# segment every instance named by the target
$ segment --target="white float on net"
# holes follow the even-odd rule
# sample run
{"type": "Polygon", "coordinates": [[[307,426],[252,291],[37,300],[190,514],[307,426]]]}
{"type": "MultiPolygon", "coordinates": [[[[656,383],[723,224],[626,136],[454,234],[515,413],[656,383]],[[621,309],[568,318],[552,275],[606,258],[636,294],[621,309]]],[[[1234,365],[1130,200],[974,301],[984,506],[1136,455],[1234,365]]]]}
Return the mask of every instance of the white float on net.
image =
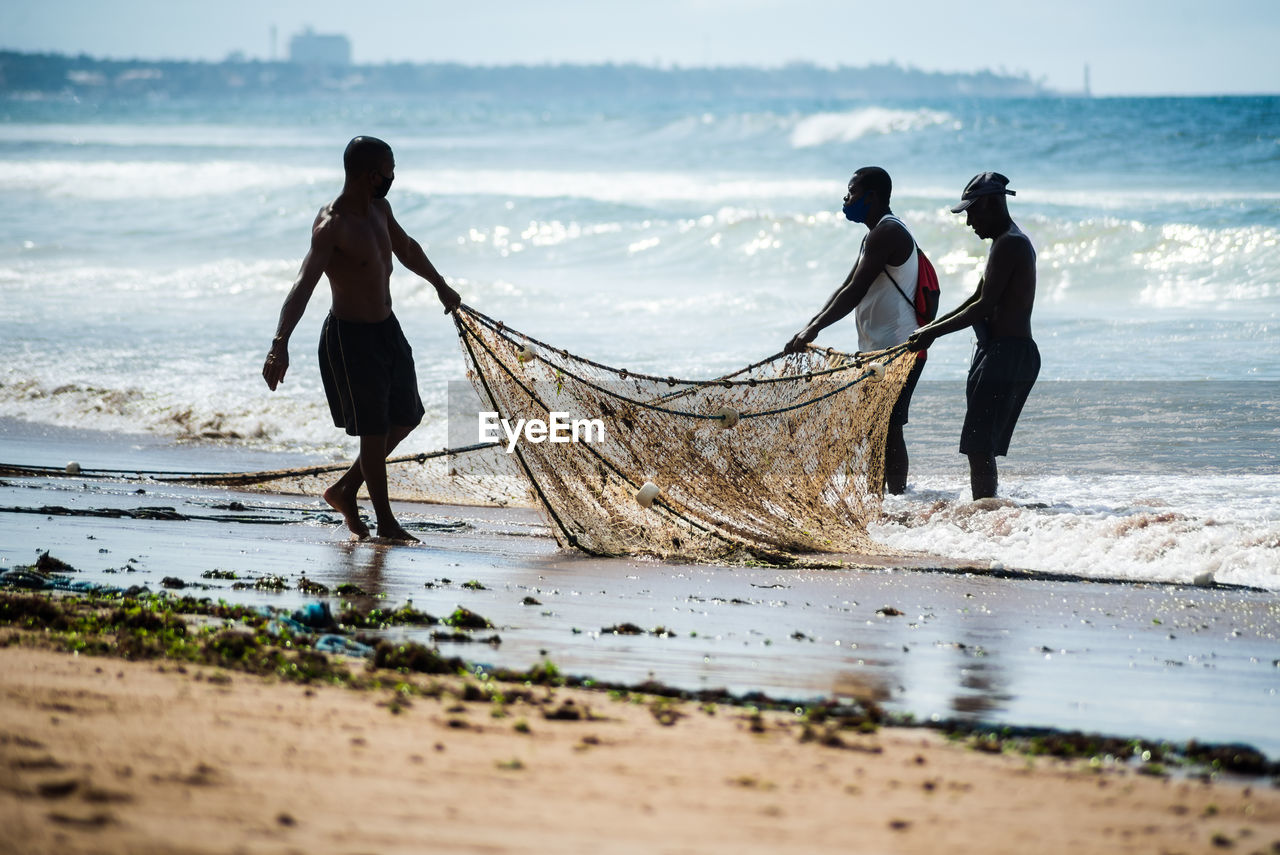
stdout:
{"type": "Polygon", "coordinates": [[[740,418],[740,412],[732,407],[726,406],[722,406],[711,415],[720,420],[718,425],[720,429],[725,430],[733,428],[738,422],[740,418]]]}
{"type": "Polygon", "coordinates": [[[646,508],[651,507],[656,499],[660,495],[660,490],[656,484],[651,481],[646,481],[640,488],[635,495],[636,501],[642,506],[646,508]]]}

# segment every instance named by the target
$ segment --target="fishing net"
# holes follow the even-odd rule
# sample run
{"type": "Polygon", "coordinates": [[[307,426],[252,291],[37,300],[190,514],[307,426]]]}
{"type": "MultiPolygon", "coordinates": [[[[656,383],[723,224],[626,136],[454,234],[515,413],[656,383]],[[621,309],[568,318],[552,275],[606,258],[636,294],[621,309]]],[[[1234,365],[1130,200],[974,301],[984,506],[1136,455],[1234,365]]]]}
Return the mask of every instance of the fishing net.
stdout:
{"type": "Polygon", "coordinates": [[[685,380],[638,374],[606,366],[552,347],[465,306],[454,313],[471,381],[482,402],[513,428],[533,420],[560,423],[560,442],[541,432],[524,434],[509,455],[525,476],[560,545],[602,555],[636,554],[714,560],[742,555],[823,551],[881,554],[891,551],[868,538],[867,524],[879,511],[883,487],[883,451],[889,416],[916,358],[902,346],[872,353],[850,354],[812,348],[795,356],[780,354],[715,380],[685,380]]]}

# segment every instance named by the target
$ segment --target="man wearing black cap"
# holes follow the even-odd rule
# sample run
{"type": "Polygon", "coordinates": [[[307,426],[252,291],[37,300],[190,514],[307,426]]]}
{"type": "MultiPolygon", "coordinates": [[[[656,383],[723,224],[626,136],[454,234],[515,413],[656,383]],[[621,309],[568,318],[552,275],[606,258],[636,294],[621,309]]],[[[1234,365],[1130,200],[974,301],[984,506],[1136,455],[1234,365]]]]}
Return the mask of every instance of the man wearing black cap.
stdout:
{"type": "Polygon", "coordinates": [[[1017,194],[1006,188],[1010,179],[996,172],[984,172],[974,177],[964,189],[960,203],[951,209],[955,213],[967,213],[967,223],[981,239],[993,239],[986,267],[975,293],[955,310],[916,331],[906,342],[911,349],[927,349],[938,337],[972,326],[978,341],[967,382],[967,409],[959,450],[969,458],[973,499],[994,497],[999,482],[995,457],[1006,455],[1015,424],[1040,369],[1040,355],[1031,334],[1030,319],[1034,301],[1036,281],[1036,254],[1030,240],[1010,218],[1005,196],[1017,194]]]}

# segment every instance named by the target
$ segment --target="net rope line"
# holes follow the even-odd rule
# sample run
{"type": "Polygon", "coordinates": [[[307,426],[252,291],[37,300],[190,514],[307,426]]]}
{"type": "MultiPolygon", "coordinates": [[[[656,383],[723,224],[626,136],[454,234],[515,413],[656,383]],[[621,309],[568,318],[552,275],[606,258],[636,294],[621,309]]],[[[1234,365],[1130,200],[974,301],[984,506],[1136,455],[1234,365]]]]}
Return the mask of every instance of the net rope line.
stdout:
{"type": "MultiPolygon", "coordinates": [[[[28,475],[55,477],[106,478],[122,477],[168,483],[196,483],[205,484],[250,485],[288,478],[314,476],[350,469],[351,463],[321,464],[281,469],[244,472],[230,472],[99,468],[87,468],[73,469],[45,465],[0,463],[0,473],[15,476],[28,475]]],[[[500,442],[489,442],[387,458],[386,464],[424,463],[431,460],[449,456],[458,456],[501,446],[500,442]]]]}
{"type": "MultiPolygon", "coordinates": [[[[759,385],[803,380],[809,382],[816,377],[862,369],[864,363],[855,355],[845,354],[828,349],[827,354],[850,359],[847,364],[823,370],[756,380],[732,381],[727,378],[753,370],[785,357],[782,352],[750,365],[722,378],[711,380],[686,380],[669,377],[665,378],[609,367],[521,334],[523,339],[568,359],[611,372],[625,379],[634,379],[695,387],[746,385],[753,388],[759,385]]],[[[530,357],[551,366],[561,373],[603,394],[652,410],[688,418],[723,421],[725,416],[671,409],[614,392],[563,367],[553,365],[535,349],[530,357]]],[[[844,385],[817,397],[782,408],[738,414],[740,419],[777,415],[799,409],[841,392],[869,378],[872,373],[865,371],[844,385]]],[[[506,325],[488,318],[464,305],[460,309],[483,323],[509,343],[518,343],[506,333],[506,325]]],[[[908,351],[904,343],[878,353],[887,363],[895,360],[908,351]]],[[[671,400],[692,390],[684,390],[665,396],[659,396],[658,400],[671,400]]],[[[466,328],[459,323],[460,335],[466,328]]]]}
{"type": "MultiPolygon", "coordinates": [[[[536,507],[526,480],[502,454],[500,441],[456,445],[432,451],[398,455],[387,459],[388,496],[394,501],[477,507],[536,507]]],[[[190,485],[264,493],[318,497],[332,484],[334,474],[346,471],[352,465],[349,459],[341,462],[311,464],[289,468],[242,472],[227,472],[97,468],[72,464],[63,467],[0,463],[0,476],[95,479],[177,486],[190,485]]],[[[361,498],[368,499],[367,491],[361,490],[361,498]]]]}
{"type": "Polygon", "coordinates": [[[810,347],[798,354],[777,354],[717,379],[685,380],[619,369],[569,353],[462,305],[454,315],[474,390],[503,422],[572,415],[571,409],[613,426],[600,449],[588,440],[557,448],[538,439],[513,444],[511,452],[560,544],[595,554],[648,554],[664,557],[718,558],[735,551],[762,554],[800,551],[895,552],[870,541],[865,524],[878,510],[883,488],[883,452],[889,414],[917,357],[902,345],[870,353],[847,354],[810,347]],[[680,409],[658,405],[676,396],[688,398],[680,409]],[[728,398],[743,411],[722,406],[728,398]],[[609,378],[627,392],[608,388],[609,378]],[[671,385],[689,386],[672,394],[671,385]]]}
{"type": "MultiPolygon", "coordinates": [[[[462,303],[458,310],[466,313],[513,345],[518,345],[522,342],[530,342],[547,351],[555,353],[563,357],[616,375],[624,379],[645,380],[664,383],[669,386],[682,385],[693,387],[746,385],[752,387],[763,384],[789,382],[799,379],[804,380],[861,368],[865,354],[847,354],[831,348],[809,348],[813,351],[848,360],[845,364],[800,374],[736,381],[731,378],[757,369],[786,356],[786,352],[779,352],[719,378],[707,379],[682,379],[671,376],[664,377],[612,367],[572,353],[566,349],[556,347],[526,334],[518,332],[519,342],[509,334],[510,327],[462,303]]],[[[906,350],[905,343],[891,348],[887,352],[906,350]]],[[[542,361],[547,362],[536,349],[531,356],[542,361]]],[[[678,395],[686,392],[672,393],[678,395]]]]}
{"type": "MultiPolygon", "coordinates": [[[[751,413],[740,413],[738,417],[742,419],[754,418],[781,414],[798,410],[836,395],[871,377],[873,373],[867,372],[842,386],[840,386],[821,395],[787,407],[751,413]]],[[[498,359],[486,342],[476,336],[465,324],[457,323],[460,334],[469,353],[470,345],[465,343],[468,337],[473,338],[498,364],[512,381],[516,384],[542,409],[550,413],[552,409],[536,395],[525,383],[515,376],[507,365],[498,359]]],[[[710,415],[666,409],[648,404],[647,402],[625,396],[600,387],[582,378],[568,374],[592,389],[630,403],[656,411],[688,418],[692,418],[723,421],[726,417],[722,415],[710,415]]],[[[890,362],[908,351],[906,345],[902,344],[881,352],[887,356],[886,362],[890,362]]],[[[616,472],[620,477],[627,478],[624,474],[587,445],[587,450],[616,472]]],[[[754,364],[736,373],[757,368],[782,356],[781,353],[767,359],[754,364]]],[[[486,396],[496,408],[497,404],[487,385],[482,376],[480,381],[485,384],[486,396]]],[[[712,381],[700,385],[716,385],[719,381],[712,381]]],[[[668,382],[662,378],[655,378],[650,375],[649,379],[656,379],[668,382]]],[[[640,487],[627,479],[635,487],[640,487]]],[[[580,359],[580,361],[589,362],[589,360],[580,359]]],[[[503,418],[499,411],[499,419],[503,418]]],[[[614,371],[618,369],[607,369],[614,371]]]]}

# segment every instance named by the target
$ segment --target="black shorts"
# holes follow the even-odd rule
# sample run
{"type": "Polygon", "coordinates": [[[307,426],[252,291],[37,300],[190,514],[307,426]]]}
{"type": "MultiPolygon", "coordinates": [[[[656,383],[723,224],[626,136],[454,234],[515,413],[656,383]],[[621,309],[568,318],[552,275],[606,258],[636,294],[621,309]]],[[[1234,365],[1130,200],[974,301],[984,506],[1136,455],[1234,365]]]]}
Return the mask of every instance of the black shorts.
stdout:
{"type": "Polygon", "coordinates": [[[967,385],[967,408],[960,444],[960,453],[1006,456],[1016,423],[1039,372],[1041,363],[1039,351],[1034,341],[1028,338],[999,338],[979,345],[970,368],[967,385]]]}
{"type": "Polygon", "coordinates": [[[922,373],[925,363],[924,359],[917,359],[911,370],[891,413],[889,423],[890,428],[903,426],[909,422],[909,407],[911,398],[922,373]]]}
{"type": "Polygon", "coordinates": [[[334,423],[353,436],[386,435],[392,426],[413,427],[420,423],[425,411],[418,392],[412,351],[394,314],[378,323],[364,323],[341,320],[330,314],[325,320],[320,337],[319,356],[321,375],[334,423]]]}

